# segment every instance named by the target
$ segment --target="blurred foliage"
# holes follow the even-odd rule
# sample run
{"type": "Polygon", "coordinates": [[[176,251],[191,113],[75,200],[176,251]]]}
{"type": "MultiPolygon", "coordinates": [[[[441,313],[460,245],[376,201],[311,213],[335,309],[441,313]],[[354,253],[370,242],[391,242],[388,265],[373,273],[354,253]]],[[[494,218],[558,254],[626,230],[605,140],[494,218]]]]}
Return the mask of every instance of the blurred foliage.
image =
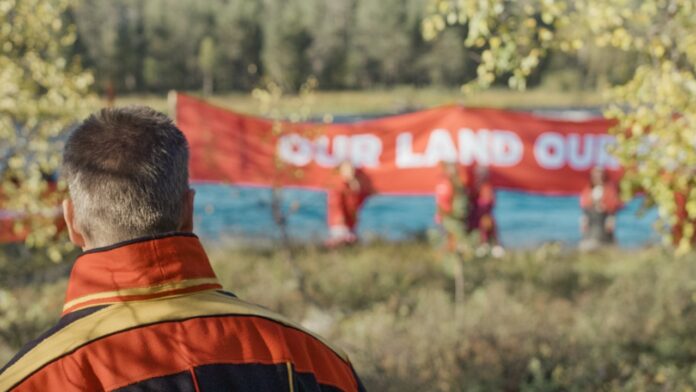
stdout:
{"type": "MultiPolygon", "coordinates": [[[[348,352],[369,391],[572,391],[605,390],[651,391],[692,391],[696,382],[696,264],[685,258],[678,259],[658,248],[631,251],[611,249],[591,254],[581,254],[550,244],[534,250],[513,252],[501,259],[483,259],[465,265],[466,301],[456,306],[453,300],[453,284],[443,265],[445,254],[425,243],[414,242],[397,244],[375,244],[331,251],[312,247],[295,248],[298,264],[307,277],[305,296],[290,278],[293,269],[286,261],[286,252],[281,249],[234,249],[210,246],[209,257],[223,285],[244,299],[265,305],[317,332],[348,352]],[[463,317],[452,317],[456,309],[463,317]]],[[[47,277],[40,285],[19,282],[0,291],[0,360],[7,360],[11,352],[54,321],[60,313],[60,292],[65,286],[64,274],[47,277]]],[[[16,255],[12,258],[37,257],[30,254],[16,255]]]]}
{"type": "MultiPolygon", "coordinates": [[[[282,126],[281,121],[300,122],[308,121],[312,107],[315,103],[316,99],[315,93],[318,87],[318,80],[313,76],[309,76],[299,87],[297,94],[289,94],[285,88],[280,84],[275,82],[270,78],[265,79],[257,86],[252,90],[251,95],[255,100],[259,107],[259,113],[265,117],[273,120],[277,123],[277,127],[282,126]]],[[[278,135],[282,133],[282,129],[274,129],[274,135],[278,135]]]]}
{"type": "MultiPolygon", "coordinates": [[[[92,75],[81,70],[79,62],[73,61],[69,54],[76,37],[76,30],[67,22],[67,12],[72,2],[68,0],[0,0],[0,207],[14,215],[15,232],[22,234],[27,232],[26,242],[30,245],[48,245],[57,236],[56,219],[60,219],[59,203],[62,197],[62,187],[56,185],[55,175],[60,162],[63,138],[70,126],[88,112],[92,103],[87,97],[92,75]]],[[[53,243],[48,249],[52,260],[59,260],[63,245],[53,243]]]]}
{"type": "MultiPolygon", "coordinates": [[[[10,358],[21,345],[37,337],[55,323],[62,310],[62,303],[67,285],[67,278],[69,274],[71,263],[66,262],[54,263],[43,249],[32,249],[19,244],[1,244],[0,249],[0,357],[3,363],[10,358]]],[[[72,252],[69,256],[74,257],[76,252],[72,252]]]]}
{"type": "MultiPolygon", "coordinates": [[[[216,91],[251,90],[264,78],[269,78],[287,91],[297,91],[309,75],[314,75],[325,89],[370,88],[408,84],[419,86],[437,84],[447,86],[459,85],[477,77],[477,59],[483,55],[480,48],[460,45],[473,39],[467,26],[455,26],[429,40],[421,34],[421,21],[428,16],[428,0],[204,0],[83,0],[75,13],[78,35],[75,51],[97,75],[97,88],[104,89],[113,84],[120,93],[161,92],[171,89],[192,90],[201,88],[206,73],[197,58],[203,41],[209,36],[215,43],[213,75],[216,91]]],[[[546,75],[559,71],[576,73],[574,89],[591,89],[598,84],[625,80],[632,70],[626,56],[587,46],[582,61],[540,62],[528,83],[535,85],[546,75]]],[[[560,59],[570,58],[559,50],[554,54],[560,59]]]]}
{"type": "Polygon", "coordinates": [[[198,59],[199,66],[203,74],[203,94],[207,96],[211,95],[213,91],[213,81],[214,79],[213,74],[215,66],[216,55],[215,42],[211,37],[205,37],[201,42],[198,59]]]}
{"type": "MultiPolygon", "coordinates": [[[[341,91],[329,90],[316,90],[309,114],[311,119],[331,119],[336,116],[350,115],[350,118],[365,118],[370,116],[416,110],[417,109],[457,103],[463,105],[520,109],[552,108],[563,109],[570,107],[596,107],[604,101],[600,92],[575,90],[565,91],[545,89],[511,90],[504,88],[492,88],[470,96],[464,96],[458,88],[399,86],[381,89],[341,91]]],[[[208,98],[210,102],[234,111],[255,115],[263,114],[259,101],[247,93],[242,92],[218,93],[208,98]]],[[[138,95],[119,96],[116,100],[117,105],[138,104],[145,104],[163,112],[167,112],[167,103],[164,95],[146,94],[138,95]]],[[[281,104],[291,104],[290,100],[284,100],[281,104]]]]}
{"type": "Polygon", "coordinates": [[[466,300],[458,306],[453,301],[453,283],[443,265],[446,255],[424,243],[376,244],[332,251],[313,248],[297,248],[301,268],[306,271],[312,302],[303,301],[296,288],[287,284],[288,268],[278,250],[216,250],[210,255],[222,284],[244,298],[269,306],[321,333],[348,351],[368,390],[391,391],[481,391],[688,390],[696,384],[694,340],[696,333],[696,266],[684,259],[675,259],[658,248],[635,251],[608,250],[592,254],[579,254],[550,244],[531,251],[512,253],[502,259],[485,259],[466,264],[466,300]],[[456,305],[463,317],[453,318],[456,305]]]}
{"type": "Polygon", "coordinates": [[[601,53],[608,63],[614,63],[618,52],[632,64],[625,71],[631,76],[624,80],[615,80],[619,85],[608,90],[608,100],[611,104],[604,114],[618,123],[612,132],[618,137],[612,151],[626,170],[623,183],[627,197],[645,191],[651,203],[658,204],[666,243],[676,242],[678,253],[686,253],[695,241],[696,207],[696,37],[693,32],[696,27],[696,3],[692,0],[577,0],[570,1],[530,0],[513,2],[501,0],[468,1],[458,0],[431,0],[429,16],[421,23],[425,39],[435,39],[451,26],[463,27],[468,31],[462,46],[480,53],[476,80],[463,86],[465,90],[487,87],[501,78],[513,89],[525,89],[527,81],[552,53],[566,53],[582,60],[588,58],[588,53],[601,53]]]}
{"type": "MultiPolygon", "coordinates": [[[[263,115],[273,121],[271,131],[268,137],[275,138],[291,133],[307,136],[312,133],[313,128],[294,128],[294,123],[307,121],[315,97],[314,93],[317,87],[317,79],[311,76],[299,87],[299,93],[293,96],[289,96],[283,92],[283,87],[269,78],[264,79],[265,84],[255,88],[252,92],[252,97],[257,100],[263,115]]],[[[285,252],[286,263],[291,267],[292,277],[291,284],[297,287],[303,300],[307,300],[307,279],[304,272],[298,265],[297,256],[292,243],[291,233],[288,226],[288,218],[300,208],[299,202],[295,200],[290,203],[290,208],[284,208],[284,201],[283,186],[289,178],[301,178],[304,174],[301,168],[287,164],[279,155],[279,150],[274,151],[274,168],[272,182],[270,208],[273,219],[281,235],[281,245],[285,252]]]]}
{"type": "MultiPolygon", "coordinates": [[[[316,77],[310,76],[300,85],[298,94],[288,94],[281,85],[266,77],[260,85],[253,89],[251,95],[257,103],[260,113],[265,117],[273,121],[270,137],[276,138],[289,133],[294,133],[309,137],[314,136],[318,129],[310,128],[298,128],[293,126],[294,123],[307,122],[316,98],[315,94],[318,84],[316,77]]],[[[286,223],[288,213],[280,210],[282,186],[287,178],[302,178],[303,172],[300,168],[288,164],[279,157],[276,149],[274,157],[273,189],[274,195],[274,200],[272,208],[275,220],[283,231],[283,238],[288,242],[286,223]]]]}

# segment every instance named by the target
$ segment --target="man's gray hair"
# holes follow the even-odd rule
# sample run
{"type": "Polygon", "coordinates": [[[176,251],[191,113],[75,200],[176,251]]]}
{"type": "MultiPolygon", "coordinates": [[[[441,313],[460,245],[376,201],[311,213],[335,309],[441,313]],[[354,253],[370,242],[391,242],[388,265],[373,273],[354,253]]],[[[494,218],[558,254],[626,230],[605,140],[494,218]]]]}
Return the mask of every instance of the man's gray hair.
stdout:
{"type": "Polygon", "coordinates": [[[183,134],[167,116],[150,108],[141,106],[103,109],[91,115],[72,132],[65,145],[62,170],[75,210],[75,224],[86,238],[96,246],[104,246],[138,237],[159,234],[178,230],[181,223],[184,199],[188,186],[188,144],[183,134]]]}

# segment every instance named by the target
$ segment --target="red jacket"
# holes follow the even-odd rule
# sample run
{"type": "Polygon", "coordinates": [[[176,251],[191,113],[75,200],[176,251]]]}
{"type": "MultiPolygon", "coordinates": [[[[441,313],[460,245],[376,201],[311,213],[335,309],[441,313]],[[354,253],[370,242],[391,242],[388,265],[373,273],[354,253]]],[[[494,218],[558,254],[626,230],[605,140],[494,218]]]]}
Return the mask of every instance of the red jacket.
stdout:
{"type": "MultiPolygon", "coordinates": [[[[435,190],[435,197],[436,209],[435,222],[441,225],[443,217],[442,214],[448,215],[452,213],[453,208],[453,204],[457,195],[457,188],[450,178],[443,173],[436,185],[435,190]]],[[[460,190],[464,193],[469,185],[469,175],[465,172],[459,171],[459,178],[461,182],[460,190]]],[[[458,195],[461,197],[466,197],[469,195],[458,195]]]]}
{"type": "Polygon", "coordinates": [[[329,227],[340,226],[345,226],[352,230],[357,226],[358,214],[361,207],[367,199],[372,193],[371,185],[366,175],[361,171],[356,171],[356,179],[359,185],[358,189],[352,189],[350,185],[344,180],[340,181],[329,190],[327,197],[327,219],[329,227]]]}
{"type": "Polygon", "coordinates": [[[437,184],[435,188],[435,197],[436,209],[435,222],[438,224],[442,224],[443,220],[443,215],[448,216],[452,214],[454,201],[457,191],[455,186],[449,178],[443,177],[437,184]]]}
{"type": "MultiPolygon", "coordinates": [[[[622,205],[619,193],[618,186],[613,182],[607,181],[604,183],[602,197],[600,203],[603,211],[609,214],[616,214],[622,207],[622,205]]],[[[582,191],[580,197],[580,205],[583,210],[592,208],[593,204],[592,195],[592,185],[588,184],[582,191]]]]}
{"type": "Polygon", "coordinates": [[[274,313],[238,299],[232,294],[222,291],[199,240],[192,234],[171,234],[157,237],[141,239],[85,252],[75,263],[70,278],[63,315],[57,325],[21,350],[0,372],[0,390],[33,391],[115,391],[164,390],[168,391],[257,390],[315,391],[326,390],[359,391],[363,389],[346,356],[322,340],[274,313]]]}

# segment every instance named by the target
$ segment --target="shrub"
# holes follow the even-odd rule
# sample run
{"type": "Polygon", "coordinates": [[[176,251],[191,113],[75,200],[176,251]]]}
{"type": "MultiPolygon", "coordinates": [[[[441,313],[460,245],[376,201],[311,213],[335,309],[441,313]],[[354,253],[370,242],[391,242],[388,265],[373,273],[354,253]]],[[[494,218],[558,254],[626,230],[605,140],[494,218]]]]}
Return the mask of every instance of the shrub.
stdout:
{"type": "MultiPolygon", "coordinates": [[[[209,256],[223,285],[243,298],[274,309],[327,337],[349,353],[369,391],[483,391],[688,390],[696,384],[696,273],[694,257],[674,258],[658,249],[631,251],[612,249],[583,255],[552,245],[528,251],[512,251],[503,259],[473,260],[465,265],[466,295],[464,302],[454,305],[452,280],[446,267],[446,255],[424,243],[375,244],[329,251],[312,247],[285,250],[212,247],[209,256]],[[292,269],[297,267],[305,278],[300,283],[292,269]]],[[[26,284],[27,279],[0,292],[0,357],[6,360],[20,343],[35,336],[58,316],[66,275],[39,273],[41,284],[26,284]]]]}

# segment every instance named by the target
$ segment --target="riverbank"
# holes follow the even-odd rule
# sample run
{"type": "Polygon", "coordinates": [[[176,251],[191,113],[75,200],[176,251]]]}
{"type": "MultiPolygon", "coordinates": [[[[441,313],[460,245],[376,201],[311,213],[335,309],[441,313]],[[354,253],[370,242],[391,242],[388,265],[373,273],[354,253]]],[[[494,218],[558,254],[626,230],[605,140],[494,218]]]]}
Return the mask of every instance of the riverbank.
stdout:
{"type": "MultiPolygon", "coordinates": [[[[657,247],[631,251],[612,249],[585,255],[554,245],[510,253],[503,258],[478,260],[465,264],[465,302],[454,304],[451,259],[424,242],[404,242],[391,244],[375,243],[368,246],[336,250],[302,247],[291,250],[228,248],[223,245],[209,246],[211,261],[223,285],[244,299],[267,306],[327,337],[348,352],[369,390],[390,391],[419,391],[494,390],[686,390],[696,382],[696,300],[694,255],[677,260],[657,247]],[[301,286],[294,277],[298,271],[305,277],[301,286]]],[[[0,362],[6,361],[19,344],[34,337],[57,320],[65,287],[65,267],[60,274],[45,274],[36,282],[21,280],[22,284],[5,284],[0,292],[0,362]]],[[[0,255],[0,267],[31,261],[40,266],[40,254],[24,253],[18,256],[0,255]]]]}
{"type": "MultiPolygon", "coordinates": [[[[308,106],[310,116],[320,118],[327,114],[336,115],[369,115],[400,112],[451,104],[459,104],[469,106],[519,109],[596,107],[603,104],[602,95],[595,91],[567,91],[544,89],[533,89],[525,91],[513,91],[506,89],[492,89],[465,95],[458,89],[448,89],[431,87],[421,88],[403,86],[386,89],[332,91],[315,91],[308,106]]],[[[239,92],[213,95],[207,99],[216,104],[234,111],[251,114],[261,114],[261,105],[250,94],[239,92]]],[[[168,111],[166,94],[159,95],[129,95],[119,96],[116,100],[116,105],[139,104],[148,105],[162,111],[168,111]]],[[[292,109],[297,106],[297,96],[289,96],[280,103],[280,111],[292,113],[292,109]]],[[[190,94],[199,95],[198,91],[190,94]]]]}

